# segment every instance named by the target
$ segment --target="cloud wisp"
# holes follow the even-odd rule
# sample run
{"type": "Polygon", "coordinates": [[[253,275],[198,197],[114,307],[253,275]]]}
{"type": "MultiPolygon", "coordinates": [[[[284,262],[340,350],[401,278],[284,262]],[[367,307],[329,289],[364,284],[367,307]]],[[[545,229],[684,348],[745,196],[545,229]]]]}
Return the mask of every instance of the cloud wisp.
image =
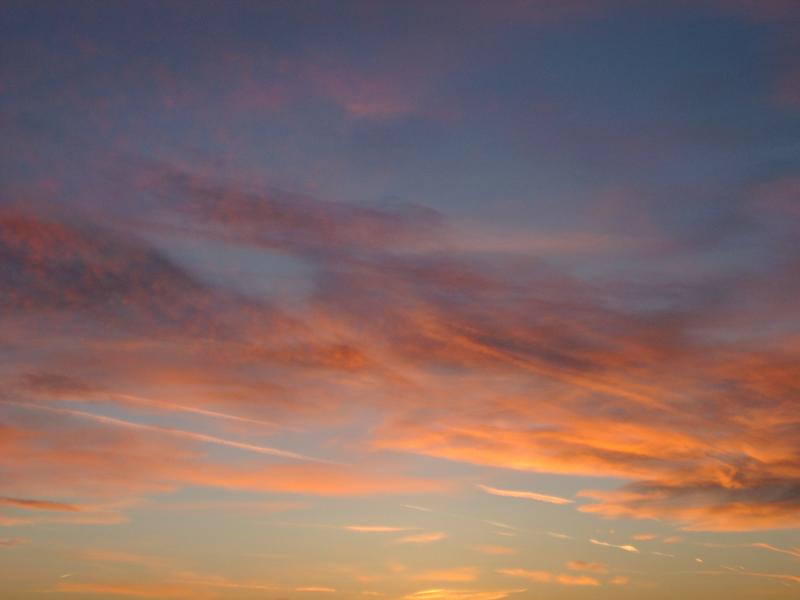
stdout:
{"type": "Polygon", "coordinates": [[[2,404],[11,405],[27,409],[43,411],[90,420],[102,424],[137,430],[153,432],[200,442],[224,446],[260,454],[301,461],[321,463],[331,463],[333,462],[271,447],[234,441],[205,434],[167,427],[132,422],[121,419],[96,414],[83,411],[36,404],[2,400],[2,404]]]}
{"type": "Polygon", "coordinates": [[[574,503],[570,499],[528,491],[524,491],[501,489],[481,484],[478,484],[478,488],[487,493],[493,495],[514,498],[525,499],[560,505],[574,503]]]}
{"type": "Polygon", "coordinates": [[[592,544],[605,547],[614,548],[627,552],[636,554],[640,553],[639,549],[632,545],[622,544],[624,545],[619,545],[594,539],[593,538],[588,541],[592,544]]]}

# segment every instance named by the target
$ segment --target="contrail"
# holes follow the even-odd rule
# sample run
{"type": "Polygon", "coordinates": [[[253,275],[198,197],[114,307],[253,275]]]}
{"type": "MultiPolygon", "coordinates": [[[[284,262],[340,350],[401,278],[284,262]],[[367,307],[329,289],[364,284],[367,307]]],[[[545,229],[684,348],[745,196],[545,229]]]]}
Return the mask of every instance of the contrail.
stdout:
{"type": "Polygon", "coordinates": [[[131,403],[144,404],[176,411],[187,412],[209,417],[229,420],[246,423],[256,424],[276,428],[281,427],[274,422],[258,419],[239,416],[206,409],[159,400],[124,394],[114,393],[108,395],[114,399],[118,399],[126,403],[131,403]]]}
{"type": "Polygon", "coordinates": [[[151,431],[197,441],[235,448],[256,453],[303,461],[332,464],[332,461],[312,457],[293,452],[270,447],[234,441],[214,436],[167,427],[137,423],[111,417],[104,416],[77,410],[32,404],[13,401],[3,400],[3,404],[12,405],[24,408],[78,417],[109,425],[145,431],[151,431]]]}
{"type": "Polygon", "coordinates": [[[631,545],[618,545],[605,542],[594,539],[589,539],[590,543],[601,546],[616,548],[627,552],[634,553],[639,553],[639,550],[635,547],[631,545]]]}
{"type": "Polygon", "coordinates": [[[481,484],[477,484],[478,488],[487,493],[493,495],[532,500],[554,504],[572,504],[573,500],[560,497],[527,491],[523,491],[500,489],[481,484]]]}
{"type": "Polygon", "coordinates": [[[699,545],[712,548],[756,548],[768,550],[773,552],[785,554],[796,558],[800,558],[800,549],[796,550],[789,550],[781,548],[762,542],[754,542],[752,543],[729,544],[707,543],[702,543],[699,545]]]}

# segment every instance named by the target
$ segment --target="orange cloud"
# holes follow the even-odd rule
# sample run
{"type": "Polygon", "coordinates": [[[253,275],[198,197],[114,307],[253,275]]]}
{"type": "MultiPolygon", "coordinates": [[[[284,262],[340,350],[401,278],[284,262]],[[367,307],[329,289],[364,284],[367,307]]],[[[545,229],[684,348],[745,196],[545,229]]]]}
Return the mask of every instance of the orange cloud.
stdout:
{"type": "Polygon", "coordinates": [[[562,574],[557,576],[556,579],[557,583],[568,586],[599,586],[600,582],[595,578],[587,576],[575,576],[562,574]]]}
{"type": "Polygon", "coordinates": [[[447,537],[447,534],[443,532],[430,532],[428,533],[417,534],[405,536],[396,540],[395,543],[410,544],[425,544],[443,540],[447,537]]]}
{"type": "Polygon", "coordinates": [[[16,493],[2,503],[7,506],[44,515],[0,515],[0,522],[9,525],[35,524],[51,522],[103,524],[125,522],[123,512],[130,502],[144,494],[187,486],[204,486],[228,489],[328,496],[352,496],[419,493],[440,493],[449,490],[449,484],[438,479],[415,478],[383,469],[378,465],[347,466],[309,463],[279,464],[240,461],[234,464],[209,461],[195,449],[187,447],[184,437],[162,436],[148,429],[91,427],[78,429],[78,436],[72,428],[56,429],[46,426],[33,428],[0,428],[0,465],[6,474],[5,491],[16,493]],[[95,496],[103,501],[52,503],[24,498],[44,492],[62,497],[95,496]],[[160,456],[171,456],[169,461],[160,460],[160,456]]]}
{"type": "Polygon", "coordinates": [[[350,531],[372,533],[393,533],[406,531],[410,528],[393,526],[375,525],[347,525],[342,528],[350,531]]]}
{"type": "Polygon", "coordinates": [[[492,555],[506,555],[515,554],[516,550],[513,548],[505,546],[489,545],[480,545],[478,546],[472,546],[472,549],[485,554],[492,555]]]}
{"type": "MultiPolygon", "coordinates": [[[[239,428],[242,438],[40,404],[42,424],[0,437],[0,464],[11,473],[8,497],[42,494],[76,498],[85,493],[134,496],[191,485],[216,486],[228,489],[337,496],[448,491],[449,482],[408,476],[395,468],[366,467],[357,459],[370,450],[398,451],[523,471],[624,478],[629,483],[612,492],[583,494],[592,501],[578,509],[598,516],[671,520],[688,529],[730,530],[796,526],[798,522],[796,408],[790,400],[797,386],[798,343],[790,328],[776,325],[756,339],[750,333],[766,314],[777,323],[792,322],[797,310],[770,281],[794,282],[795,256],[762,273],[747,273],[724,285],[690,284],[685,306],[646,284],[635,295],[627,288],[590,282],[545,265],[472,258],[448,242],[453,234],[438,211],[417,207],[383,209],[317,199],[154,163],[133,177],[157,207],[141,217],[164,233],[176,229],[206,244],[234,243],[250,252],[277,251],[309,268],[314,301],[283,310],[261,296],[244,298],[172,261],[143,238],[57,215],[2,210],[2,269],[12,295],[4,298],[2,338],[25,349],[16,363],[5,366],[18,409],[47,392],[60,400],[102,389],[127,411],[147,405],[166,414],[211,417],[213,425],[239,428]],[[222,464],[209,461],[198,446],[206,444],[282,459],[314,458],[246,439],[278,405],[297,418],[333,414],[344,423],[367,406],[379,423],[353,440],[320,440],[356,455],[357,465],[265,465],[236,458],[222,464]],[[84,383],[65,367],[92,362],[102,356],[103,381],[84,383]],[[184,389],[182,400],[135,390],[184,389]],[[255,373],[270,373],[268,395],[255,373]],[[710,310],[710,297],[719,298],[720,310],[710,310]],[[82,277],[64,277],[72,264],[82,277]],[[46,333],[48,344],[28,345],[46,333]],[[263,398],[280,389],[280,400],[263,398]]],[[[784,206],[797,182],[756,189],[762,204],[784,206]]],[[[487,487],[500,495],[566,505],[567,497],[487,487]]],[[[30,422],[11,405],[2,406],[17,423],[30,422]]]]}
{"type": "Polygon", "coordinates": [[[36,510],[62,512],[79,512],[84,509],[79,505],[44,500],[0,497],[0,505],[4,505],[27,510],[36,510]]]}
{"type": "Polygon", "coordinates": [[[546,571],[536,571],[516,568],[518,569],[501,569],[496,572],[504,575],[526,579],[538,583],[554,583],[567,586],[599,586],[600,582],[593,577],[551,573],[546,571]]]}
{"type": "Polygon", "coordinates": [[[440,588],[421,590],[408,595],[404,596],[404,600],[503,600],[513,594],[525,592],[525,589],[500,590],[471,590],[440,588]]]}
{"type": "Polygon", "coordinates": [[[568,561],[566,565],[568,569],[578,571],[584,571],[598,573],[606,573],[608,570],[607,566],[601,563],[588,562],[579,560],[568,561]]]}
{"type": "Polygon", "coordinates": [[[468,582],[476,580],[478,575],[478,569],[474,567],[459,567],[448,569],[427,571],[414,576],[415,580],[430,581],[455,582],[468,582]]]}
{"type": "Polygon", "coordinates": [[[52,591],[60,593],[73,594],[118,596],[142,598],[187,598],[208,597],[202,592],[192,587],[166,584],[125,584],[68,582],[62,581],[55,585],[52,591]]]}
{"type": "Polygon", "coordinates": [[[795,503],[791,483],[783,494],[771,484],[763,491],[756,487],[741,491],[720,486],[701,486],[697,488],[690,486],[637,491],[605,492],[584,493],[601,501],[596,504],[582,505],[580,511],[614,518],[663,519],[679,522],[683,529],[705,531],[742,531],[783,527],[788,528],[800,526],[800,518],[792,509],[795,503]]]}

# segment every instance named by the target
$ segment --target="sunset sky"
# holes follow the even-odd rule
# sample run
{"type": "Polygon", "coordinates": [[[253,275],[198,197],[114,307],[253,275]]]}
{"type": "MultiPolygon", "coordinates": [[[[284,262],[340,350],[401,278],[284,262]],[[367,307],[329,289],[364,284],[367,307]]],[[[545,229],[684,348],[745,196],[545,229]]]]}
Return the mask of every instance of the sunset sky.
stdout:
{"type": "Polygon", "coordinates": [[[800,598],[800,2],[793,0],[417,0],[400,1],[0,0],[0,597],[4,600],[204,599],[235,600],[632,600],[800,598]]]}

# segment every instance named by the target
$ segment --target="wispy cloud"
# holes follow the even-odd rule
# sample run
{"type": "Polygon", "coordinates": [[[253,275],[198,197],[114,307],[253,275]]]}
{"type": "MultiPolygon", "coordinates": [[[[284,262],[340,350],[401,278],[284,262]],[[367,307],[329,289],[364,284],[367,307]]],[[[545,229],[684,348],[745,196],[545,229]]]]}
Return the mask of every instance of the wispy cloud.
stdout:
{"type": "Polygon", "coordinates": [[[402,537],[395,540],[395,543],[406,544],[426,544],[440,541],[448,537],[445,532],[429,532],[427,533],[415,534],[402,537]]]}
{"type": "Polygon", "coordinates": [[[369,533],[395,533],[413,530],[413,528],[381,525],[346,525],[341,528],[349,531],[369,533]]]}
{"type": "Polygon", "coordinates": [[[162,426],[137,423],[125,420],[72,409],[53,407],[39,404],[0,400],[4,404],[11,405],[27,409],[48,412],[85,419],[112,426],[152,432],[178,437],[195,441],[230,447],[250,452],[295,460],[325,463],[332,462],[293,452],[270,447],[230,440],[210,435],[162,426]]]}
{"type": "Polygon", "coordinates": [[[753,548],[766,550],[777,553],[788,555],[796,558],[800,558],[800,549],[788,549],[780,548],[764,542],[758,542],[734,544],[714,543],[706,542],[699,545],[710,548],[753,548]]]}
{"type": "Polygon", "coordinates": [[[744,569],[717,571],[711,570],[699,572],[708,575],[729,575],[734,574],[749,577],[772,579],[778,581],[800,584],[800,575],[780,573],[756,572],[744,569]]]}
{"type": "Polygon", "coordinates": [[[432,512],[432,509],[416,505],[414,505],[404,504],[403,507],[408,509],[413,510],[424,512],[432,512]]]}
{"type": "Polygon", "coordinates": [[[275,423],[269,421],[225,413],[208,409],[160,400],[127,394],[114,393],[109,395],[110,398],[118,400],[123,403],[138,404],[173,411],[186,412],[212,418],[232,421],[242,423],[247,423],[272,428],[281,427],[275,423]]]}
{"type": "Polygon", "coordinates": [[[490,590],[434,588],[432,589],[421,590],[404,596],[404,600],[503,600],[513,594],[524,592],[528,590],[522,589],[490,590]]]}
{"type": "Polygon", "coordinates": [[[64,512],[79,512],[85,509],[79,505],[38,499],[13,498],[7,497],[0,497],[0,505],[5,505],[20,509],[29,510],[64,512]]]}
{"type": "Polygon", "coordinates": [[[587,576],[576,576],[565,574],[559,574],[546,571],[539,571],[516,568],[511,569],[498,569],[497,573],[508,576],[526,579],[538,583],[553,583],[568,586],[599,586],[600,582],[595,578],[587,576]]]}
{"type": "Polygon", "coordinates": [[[489,555],[509,555],[514,554],[518,551],[514,548],[506,546],[490,545],[478,545],[470,547],[474,550],[481,553],[489,555]]]}
{"type": "Polygon", "coordinates": [[[60,581],[50,591],[66,594],[118,596],[141,598],[187,598],[208,597],[203,592],[192,587],[172,584],[136,584],[60,581]]]}
{"type": "Polygon", "coordinates": [[[428,571],[418,574],[413,577],[415,580],[426,581],[457,582],[468,582],[475,581],[478,577],[478,568],[470,566],[428,571]]]}
{"type": "Polygon", "coordinates": [[[482,484],[478,484],[478,488],[489,494],[493,495],[516,498],[525,499],[554,504],[569,504],[573,502],[572,500],[560,497],[533,492],[503,489],[496,488],[488,486],[482,484]]]}
{"type": "Polygon", "coordinates": [[[639,549],[634,546],[630,545],[618,545],[594,539],[590,539],[589,542],[595,545],[613,548],[619,549],[631,553],[639,553],[639,549]]]}
{"type": "Polygon", "coordinates": [[[576,571],[584,571],[598,573],[605,573],[608,571],[608,567],[602,563],[590,562],[579,560],[571,560],[566,565],[568,569],[576,571]]]}

